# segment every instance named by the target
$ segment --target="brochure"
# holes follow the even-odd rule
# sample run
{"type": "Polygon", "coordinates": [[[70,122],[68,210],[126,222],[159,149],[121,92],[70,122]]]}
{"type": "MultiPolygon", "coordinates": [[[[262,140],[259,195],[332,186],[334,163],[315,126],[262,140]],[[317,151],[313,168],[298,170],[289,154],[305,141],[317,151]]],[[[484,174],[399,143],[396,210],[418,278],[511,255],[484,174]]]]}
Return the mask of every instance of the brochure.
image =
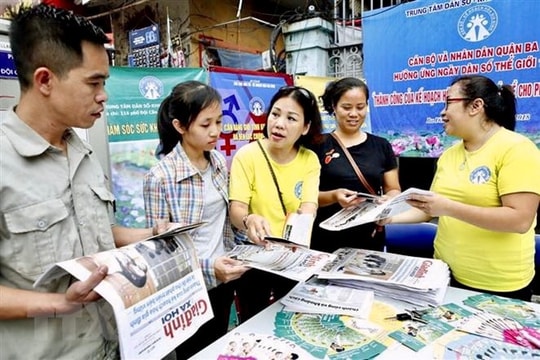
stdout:
{"type": "Polygon", "coordinates": [[[287,216],[281,237],[270,236],[266,236],[265,239],[270,241],[279,242],[290,243],[308,247],[310,246],[311,235],[314,218],[314,214],[308,214],[292,213],[287,216]]]}
{"type": "Polygon", "coordinates": [[[200,266],[191,238],[187,232],[201,224],[176,227],[164,233],[130,245],[58,263],[53,266],[35,281],[34,287],[69,273],[79,280],[86,280],[94,269],[102,265],[108,265],[108,275],[95,289],[112,307],[117,325],[121,357],[125,359],[137,359],[162,358],[195,333],[199,327],[212,318],[213,314],[200,266]]]}
{"type": "MultiPolygon", "coordinates": [[[[364,201],[357,205],[342,209],[332,216],[319,224],[321,228],[332,231],[337,231],[391,217],[407,210],[412,207],[405,202],[409,198],[411,194],[432,195],[433,193],[429,191],[416,188],[410,188],[400,194],[382,203],[375,201],[364,201]]],[[[358,196],[365,197],[370,194],[363,194],[358,196]]]]}

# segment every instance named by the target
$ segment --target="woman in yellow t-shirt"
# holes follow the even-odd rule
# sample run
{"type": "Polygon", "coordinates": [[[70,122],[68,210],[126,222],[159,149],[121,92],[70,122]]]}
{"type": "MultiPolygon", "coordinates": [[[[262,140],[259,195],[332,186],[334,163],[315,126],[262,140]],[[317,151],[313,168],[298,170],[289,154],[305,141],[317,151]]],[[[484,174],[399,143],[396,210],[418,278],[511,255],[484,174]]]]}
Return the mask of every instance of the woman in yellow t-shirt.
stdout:
{"type": "MultiPolygon", "coordinates": [[[[237,151],[232,161],[230,176],[230,216],[232,224],[237,228],[245,231],[250,241],[255,244],[265,245],[264,236],[282,236],[283,229],[287,214],[297,212],[315,214],[317,209],[320,165],[316,155],[304,146],[320,140],[322,124],[317,101],[314,95],[304,87],[288,86],[278,90],[271,100],[264,130],[264,138],[244,146],[237,151]]],[[[237,286],[237,293],[240,304],[241,321],[245,321],[268,305],[271,294],[276,299],[283,296],[294,286],[295,282],[276,275],[253,269],[244,274],[240,281],[244,286],[237,286]]]]}
{"type": "Polygon", "coordinates": [[[453,275],[450,285],[530,301],[532,293],[531,283],[534,276],[534,231],[540,194],[540,151],[531,140],[513,131],[516,124],[516,101],[510,85],[498,85],[488,78],[480,75],[460,77],[453,81],[447,92],[446,105],[441,114],[446,134],[463,139],[445,151],[438,161],[437,168],[431,188],[433,196],[413,196],[408,202],[415,208],[389,219],[391,223],[428,221],[434,217],[439,217],[437,236],[434,243],[435,257],[444,260],[449,266],[453,275]]]}

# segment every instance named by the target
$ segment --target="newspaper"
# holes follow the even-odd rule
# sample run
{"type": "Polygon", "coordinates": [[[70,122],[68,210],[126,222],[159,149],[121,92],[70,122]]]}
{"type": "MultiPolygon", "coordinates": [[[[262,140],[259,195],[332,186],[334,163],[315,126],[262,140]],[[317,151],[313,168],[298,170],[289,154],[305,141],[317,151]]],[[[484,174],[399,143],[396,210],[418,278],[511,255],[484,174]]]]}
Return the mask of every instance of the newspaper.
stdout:
{"type": "Polygon", "coordinates": [[[309,213],[302,214],[298,213],[290,213],[287,217],[281,237],[267,236],[264,239],[277,242],[291,243],[307,247],[310,247],[311,235],[314,219],[314,215],[309,213]]]}
{"type": "MultiPolygon", "coordinates": [[[[432,195],[432,192],[416,188],[410,188],[400,194],[382,203],[375,201],[364,201],[355,206],[344,208],[329,218],[320,223],[320,227],[332,231],[337,231],[391,217],[407,210],[412,207],[405,202],[411,194],[432,195]]],[[[360,198],[366,195],[359,193],[360,198]]]]}
{"type": "Polygon", "coordinates": [[[318,277],[322,279],[331,279],[331,283],[366,290],[373,290],[375,294],[400,299],[414,303],[432,304],[436,305],[441,303],[448,287],[450,274],[448,265],[441,260],[408,256],[375,251],[352,248],[342,248],[335,251],[336,258],[325,265],[318,273],[318,277]]]}
{"type": "Polygon", "coordinates": [[[247,266],[279,275],[291,279],[299,281],[305,281],[318,271],[329,261],[334,259],[335,255],[310,249],[302,246],[289,246],[277,244],[272,244],[266,248],[262,246],[250,244],[244,245],[237,245],[227,254],[229,257],[243,261],[247,266]]]}
{"type": "Polygon", "coordinates": [[[374,295],[373,291],[365,291],[341,286],[331,285],[325,280],[319,279],[315,276],[306,281],[299,283],[286,295],[280,301],[285,307],[285,311],[322,314],[348,315],[358,318],[368,319],[374,300],[374,295]]]}
{"type": "Polygon", "coordinates": [[[195,333],[199,327],[212,318],[213,314],[197,256],[190,236],[186,231],[201,224],[175,228],[167,232],[127,246],[58,263],[38,278],[34,286],[46,283],[69,273],[79,280],[85,280],[100,265],[108,265],[108,275],[95,289],[112,307],[117,325],[121,358],[126,359],[139,359],[162,358],[195,333]]]}

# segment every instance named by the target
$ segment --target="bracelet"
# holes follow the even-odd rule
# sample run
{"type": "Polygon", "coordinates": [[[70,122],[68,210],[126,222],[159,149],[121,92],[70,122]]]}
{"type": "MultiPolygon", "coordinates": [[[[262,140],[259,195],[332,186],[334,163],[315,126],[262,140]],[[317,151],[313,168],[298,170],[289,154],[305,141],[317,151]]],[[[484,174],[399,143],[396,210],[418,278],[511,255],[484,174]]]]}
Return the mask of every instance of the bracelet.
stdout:
{"type": "Polygon", "coordinates": [[[249,213],[245,215],[242,218],[242,222],[244,226],[244,227],[247,231],[248,227],[247,224],[247,220],[250,214],[249,213]]]}
{"type": "Polygon", "coordinates": [[[158,228],[157,224],[153,226],[152,229],[152,235],[154,236],[158,235],[158,228]]]}

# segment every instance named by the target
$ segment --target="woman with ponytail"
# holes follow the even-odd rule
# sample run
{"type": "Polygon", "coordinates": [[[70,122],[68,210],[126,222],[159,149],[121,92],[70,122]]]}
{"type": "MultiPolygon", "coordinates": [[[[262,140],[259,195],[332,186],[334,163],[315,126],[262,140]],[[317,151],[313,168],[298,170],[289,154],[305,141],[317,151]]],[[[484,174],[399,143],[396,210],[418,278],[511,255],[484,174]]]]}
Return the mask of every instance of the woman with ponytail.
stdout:
{"type": "Polygon", "coordinates": [[[540,151],[530,139],[513,131],[516,125],[516,100],[510,85],[498,85],[484,75],[461,76],[452,82],[447,92],[446,105],[441,114],[446,133],[462,140],[445,151],[438,161],[436,173],[431,188],[435,195],[431,196],[414,195],[408,202],[415,207],[411,211],[397,215],[389,220],[393,223],[429,221],[433,217],[439,217],[438,230],[435,242],[435,257],[447,262],[452,272],[451,285],[529,301],[532,294],[532,282],[534,275],[535,228],[537,211],[540,199],[540,151]]]}
{"type": "Polygon", "coordinates": [[[161,219],[167,219],[183,225],[205,223],[190,233],[198,255],[211,302],[214,318],[202,326],[196,334],[177,348],[176,354],[178,359],[188,358],[227,332],[229,316],[234,294],[234,280],[239,278],[247,269],[241,262],[224,256],[234,245],[234,237],[228,213],[228,171],[224,156],[214,149],[219,138],[222,126],[222,116],[221,97],[215,89],[199,81],[187,81],[174,87],[170,95],[162,102],[158,114],[158,128],[160,143],[157,154],[162,159],[144,177],[144,197],[147,222],[151,227],[161,219]]]}

